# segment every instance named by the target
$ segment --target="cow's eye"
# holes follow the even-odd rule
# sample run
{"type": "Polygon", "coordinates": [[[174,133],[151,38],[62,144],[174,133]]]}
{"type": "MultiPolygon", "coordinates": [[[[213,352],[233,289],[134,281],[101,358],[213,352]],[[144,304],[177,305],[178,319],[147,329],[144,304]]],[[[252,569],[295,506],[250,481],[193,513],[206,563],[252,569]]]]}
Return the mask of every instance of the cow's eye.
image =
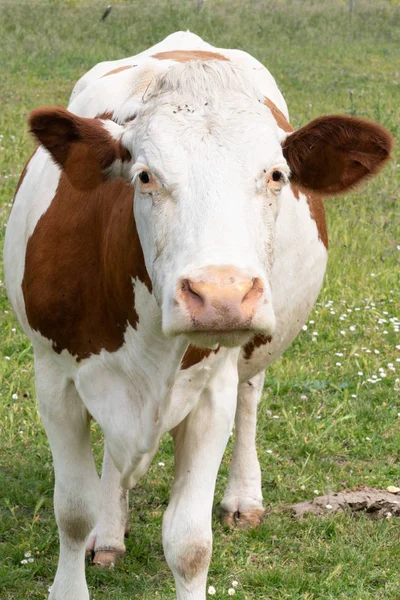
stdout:
{"type": "Polygon", "coordinates": [[[272,174],[272,177],[273,181],[277,182],[282,181],[283,177],[283,175],[280,171],[276,170],[274,170],[272,174]]]}
{"type": "Polygon", "coordinates": [[[147,184],[150,182],[150,177],[148,173],[149,172],[143,171],[139,173],[139,178],[142,183],[147,184]]]}

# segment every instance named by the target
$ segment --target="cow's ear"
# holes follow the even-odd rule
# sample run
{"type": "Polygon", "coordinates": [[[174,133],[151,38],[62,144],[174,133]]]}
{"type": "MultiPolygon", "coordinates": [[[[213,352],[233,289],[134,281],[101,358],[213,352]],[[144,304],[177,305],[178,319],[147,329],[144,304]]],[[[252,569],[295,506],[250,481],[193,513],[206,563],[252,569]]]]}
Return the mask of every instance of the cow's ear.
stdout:
{"type": "Polygon", "coordinates": [[[324,195],[331,195],[338,194],[354,186],[364,178],[376,174],[390,157],[394,142],[391,133],[381,126],[363,119],[338,115],[320,117],[309,124],[289,135],[282,144],[284,155],[291,170],[291,181],[300,187],[319,192],[324,195]]]}
{"type": "Polygon", "coordinates": [[[106,123],[98,119],[94,119],[78,117],[62,107],[42,107],[31,112],[29,118],[30,131],[35,137],[51,154],[56,163],[62,168],[73,185],[79,189],[84,190],[93,189],[113,172],[119,172],[113,166],[132,160],[129,152],[121,143],[120,138],[124,128],[110,121],[110,128],[107,128],[106,123]]]}

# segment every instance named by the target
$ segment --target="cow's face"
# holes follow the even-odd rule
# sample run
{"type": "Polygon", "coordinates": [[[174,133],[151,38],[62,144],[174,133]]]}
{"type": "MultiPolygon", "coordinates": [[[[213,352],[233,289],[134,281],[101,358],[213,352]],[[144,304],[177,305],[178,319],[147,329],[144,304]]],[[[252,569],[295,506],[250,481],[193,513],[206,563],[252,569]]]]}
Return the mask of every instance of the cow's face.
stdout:
{"type": "Polygon", "coordinates": [[[123,173],[135,188],[134,203],[135,220],[154,294],[161,308],[163,330],[167,335],[187,334],[193,344],[203,346],[243,344],[255,332],[273,336],[275,324],[270,278],[274,257],[274,238],[275,222],[290,179],[303,188],[325,194],[339,193],[354,185],[365,176],[375,173],[389,156],[391,145],[390,134],[377,125],[347,117],[326,117],[315,121],[287,137],[278,126],[270,111],[252,88],[250,82],[226,63],[191,63],[173,68],[158,80],[133,122],[123,127],[110,122],[79,118],[62,109],[40,109],[31,116],[32,130],[66,172],[74,184],[79,186],[83,168],[77,170],[75,156],[98,163],[96,177],[85,178],[86,189],[103,178],[123,173]]]}
{"type": "MultiPolygon", "coordinates": [[[[123,138],[123,142],[130,150],[134,158],[131,175],[135,188],[135,218],[155,296],[162,308],[163,331],[167,334],[187,333],[193,343],[211,345],[215,343],[242,343],[255,331],[272,336],[275,325],[270,277],[274,258],[274,232],[283,190],[289,180],[289,168],[283,155],[278,128],[268,109],[255,96],[227,89],[223,94],[221,83],[213,80],[220,71],[217,64],[216,73],[209,67],[210,79],[199,86],[198,94],[170,91],[160,95],[155,91],[123,138]]],[[[180,82],[183,89],[182,76],[196,72],[193,64],[192,69],[180,68],[180,82]]],[[[168,85],[162,80],[161,88],[168,85]]]]}

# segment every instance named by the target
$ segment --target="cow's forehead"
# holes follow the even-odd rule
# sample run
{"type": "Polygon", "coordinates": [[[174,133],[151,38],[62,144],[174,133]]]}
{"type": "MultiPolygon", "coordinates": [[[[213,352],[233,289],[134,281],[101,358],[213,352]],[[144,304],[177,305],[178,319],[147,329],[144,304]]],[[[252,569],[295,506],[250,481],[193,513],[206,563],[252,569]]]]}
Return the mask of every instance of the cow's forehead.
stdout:
{"type": "Polygon", "coordinates": [[[259,163],[268,167],[268,163],[283,159],[279,129],[268,108],[261,104],[242,103],[239,109],[232,105],[216,110],[212,107],[193,104],[176,105],[172,103],[157,107],[154,113],[136,121],[132,131],[137,152],[137,159],[149,163],[149,167],[158,165],[162,168],[177,167],[182,168],[183,164],[206,163],[219,164],[239,161],[243,168],[251,168],[259,163]]]}
{"type": "Polygon", "coordinates": [[[264,103],[264,97],[259,94],[246,74],[228,62],[212,61],[208,63],[195,62],[177,65],[155,78],[132,125],[131,132],[133,144],[149,160],[159,162],[168,161],[173,156],[175,161],[183,154],[187,160],[193,155],[194,160],[201,154],[205,159],[216,160],[209,155],[213,147],[219,147],[218,156],[239,155],[246,148],[247,159],[252,162],[256,156],[267,161],[277,155],[281,156],[279,128],[270,110],[264,103]]]}

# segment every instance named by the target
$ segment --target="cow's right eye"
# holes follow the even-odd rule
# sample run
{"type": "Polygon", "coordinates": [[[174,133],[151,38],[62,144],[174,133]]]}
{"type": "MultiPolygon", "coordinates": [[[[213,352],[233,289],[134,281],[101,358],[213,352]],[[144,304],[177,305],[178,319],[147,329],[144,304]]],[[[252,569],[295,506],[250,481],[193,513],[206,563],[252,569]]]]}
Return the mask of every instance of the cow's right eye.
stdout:
{"type": "Polygon", "coordinates": [[[145,171],[143,171],[139,173],[139,178],[142,183],[146,184],[150,182],[150,178],[148,173],[145,171]]]}

